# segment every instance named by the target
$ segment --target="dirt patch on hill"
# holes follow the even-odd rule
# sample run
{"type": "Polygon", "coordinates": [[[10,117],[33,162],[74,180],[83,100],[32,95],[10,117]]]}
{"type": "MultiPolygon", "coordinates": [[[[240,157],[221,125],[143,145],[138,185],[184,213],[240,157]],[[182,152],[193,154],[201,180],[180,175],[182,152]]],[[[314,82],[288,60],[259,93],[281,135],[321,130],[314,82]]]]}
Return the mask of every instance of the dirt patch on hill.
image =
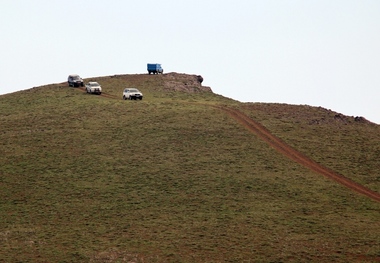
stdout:
{"type": "Polygon", "coordinates": [[[206,86],[202,86],[203,78],[202,76],[198,75],[192,75],[176,73],[172,72],[174,73],[163,74],[162,76],[164,83],[164,89],[170,91],[179,91],[193,93],[208,92],[212,92],[211,88],[206,86]]]}

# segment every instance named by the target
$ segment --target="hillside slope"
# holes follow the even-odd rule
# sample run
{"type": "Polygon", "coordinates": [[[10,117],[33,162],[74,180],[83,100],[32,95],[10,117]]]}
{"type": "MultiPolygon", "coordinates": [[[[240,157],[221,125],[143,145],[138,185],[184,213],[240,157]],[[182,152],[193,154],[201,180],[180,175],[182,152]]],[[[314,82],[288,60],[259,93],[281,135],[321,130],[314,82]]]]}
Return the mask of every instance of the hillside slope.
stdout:
{"type": "Polygon", "coordinates": [[[280,104],[261,104],[263,103],[251,104],[247,103],[240,109],[248,115],[258,121],[274,134],[278,136],[285,142],[315,161],[379,193],[380,193],[380,162],[377,160],[380,155],[380,126],[369,122],[362,117],[353,117],[345,116],[339,113],[319,107],[312,107],[305,105],[300,106],[280,104]]]}
{"type": "Polygon", "coordinates": [[[0,149],[0,209],[0,261],[24,261],[45,262],[64,261],[87,262],[201,262],[285,261],[290,262],[373,262],[380,259],[380,246],[379,203],[338,184],[287,158],[218,107],[234,108],[260,122],[270,131],[296,149],[320,163],[379,193],[378,159],[380,134],[379,126],[360,122],[335,123],[310,121],[326,115],[326,110],[312,107],[269,104],[243,104],[212,93],[211,89],[197,82],[197,76],[171,73],[157,76],[141,75],[128,75],[92,78],[103,86],[105,96],[88,95],[78,88],[68,88],[65,83],[44,86],[0,97],[1,120],[0,149]],[[123,101],[120,96],[124,87],[138,87],[144,94],[144,101],[123,101]]]}
{"type": "Polygon", "coordinates": [[[240,122],[245,126],[278,151],[299,164],[333,180],[350,189],[356,192],[364,195],[374,200],[375,201],[380,202],[380,194],[360,184],[355,182],[344,176],[314,161],[298,151],[291,147],[280,139],[271,133],[263,126],[259,123],[253,120],[241,112],[240,111],[224,107],[221,107],[221,109],[227,112],[234,118],[240,122]]]}

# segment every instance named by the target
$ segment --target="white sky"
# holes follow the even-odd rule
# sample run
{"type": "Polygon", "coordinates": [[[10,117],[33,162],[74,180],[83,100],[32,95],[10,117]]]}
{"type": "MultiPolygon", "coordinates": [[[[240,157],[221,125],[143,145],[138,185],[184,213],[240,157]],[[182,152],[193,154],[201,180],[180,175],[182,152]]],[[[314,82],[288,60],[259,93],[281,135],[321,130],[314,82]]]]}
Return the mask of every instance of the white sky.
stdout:
{"type": "Polygon", "coordinates": [[[165,72],[174,72],[203,75],[205,86],[210,86],[215,93],[244,102],[273,102],[319,106],[351,116],[362,116],[380,125],[380,0],[194,0],[190,1],[172,0],[32,0],[0,0],[0,95],[37,86],[66,81],[69,74],[76,73],[85,78],[121,74],[146,73],[146,63],[161,63],[165,72]]]}

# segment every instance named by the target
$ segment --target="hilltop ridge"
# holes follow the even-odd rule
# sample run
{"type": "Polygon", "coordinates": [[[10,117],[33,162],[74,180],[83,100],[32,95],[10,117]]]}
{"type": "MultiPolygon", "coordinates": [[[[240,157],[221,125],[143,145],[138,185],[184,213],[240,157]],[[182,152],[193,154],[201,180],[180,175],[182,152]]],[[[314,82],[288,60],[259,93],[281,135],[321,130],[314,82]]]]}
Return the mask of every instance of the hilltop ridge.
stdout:
{"type": "MultiPolygon", "coordinates": [[[[127,74],[108,76],[100,77],[96,77],[86,78],[85,81],[93,80],[97,80],[100,82],[104,80],[112,79],[122,81],[125,83],[119,82],[118,84],[124,85],[125,87],[133,85],[139,88],[148,88],[156,91],[172,92],[176,92],[197,93],[204,92],[213,93],[211,87],[205,86],[202,85],[203,79],[204,78],[200,75],[179,73],[173,72],[168,73],[155,75],[145,74],[127,74]]],[[[59,84],[63,85],[66,83],[61,83],[59,84]]]]}

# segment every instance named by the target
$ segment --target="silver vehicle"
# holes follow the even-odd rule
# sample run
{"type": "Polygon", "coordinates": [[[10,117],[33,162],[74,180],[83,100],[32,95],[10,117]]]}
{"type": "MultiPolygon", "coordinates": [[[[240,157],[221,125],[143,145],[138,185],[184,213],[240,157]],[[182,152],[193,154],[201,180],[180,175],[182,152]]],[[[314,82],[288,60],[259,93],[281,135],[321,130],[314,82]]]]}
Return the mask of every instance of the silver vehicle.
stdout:
{"type": "Polygon", "coordinates": [[[72,74],[68,76],[68,85],[71,87],[77,87],[81,86],[82,87],[84,86],[82,78],[78,75],[76,74],[72,74]]]}
{"type": "Polygon", "coordinates": [[[96,94],[101,95],[102,91],[102,89],[100,85],[98,84],[100,83],[94,82],[88,82],[90,83],[86,84],[86,92],[92,94],[96,94]]]}
{"type": "Polygon", "coordinates": [[[134,88],[126,88],[123,92],[123,99],[125,100],[129,99],[130,100],[134,99],[135,100],[140,99],[138,100],[142,100],[143,99],[143,95],[138,89],[134,88]]]}

